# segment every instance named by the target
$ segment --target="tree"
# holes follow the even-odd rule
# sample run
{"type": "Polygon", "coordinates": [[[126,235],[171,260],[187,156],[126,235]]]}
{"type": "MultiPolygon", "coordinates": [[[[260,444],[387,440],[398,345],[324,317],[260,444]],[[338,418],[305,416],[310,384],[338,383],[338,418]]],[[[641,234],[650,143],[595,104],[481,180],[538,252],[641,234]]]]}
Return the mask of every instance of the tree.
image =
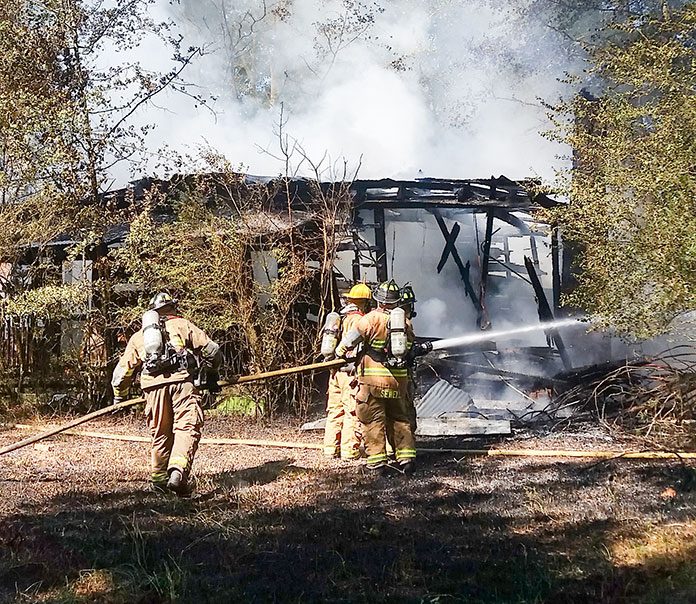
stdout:
{"type": "Polygon", "coordinates": [[[137,164],[145,151],[144,140],[152,124],[137,126],[133,117],[161,91],[169,89],[194,96],[180,75],[201,50],[193,47],[183,51],[170,23],[157,22],[149,12],[154,0],[8,0],[0,5],[0,268],[0,321],[9,315],[25,317],[24,327],[40,332],[35,319],[53,319],[81,313],[85,309],[74,301],[86,298],[79,285],[64,284],[59,265],[77,255],[89,256],[91,248],[118,217],[105,208],[100,195],[109,188],[113,166],[123,162],[137,164]],[[163,73],[148,70],[137,60],[128,60],[128,52],[135,49],[145,40],[158,42],[163,52],[171,52],[171,69],[163,73]],[[56,245],[57,238],[70,243],[56,245]],[[30,295],[25,295],[27,289],[38,290],[30,295]],[[107,58],[119,56],[118,63],[107,58]]]}
{"type": "Polygon", "coordinates": [[[571,203],[554,217],[567,240],[578,246],[578,288],[566,300],[600,316],[603,322],[642,338],[660,332],[676,314],[693,308],[696,301],[696,214],[693,207],[696,194],[696,6],[689,5],[671,14],[666,8],[662,15],[613,26],[614,41],[590,51],[589,81],[602,91],[596,97],[588,93],[556,110],[557,134],[574,149],[575,163],[563,185],[571,203]]]}
{"type": "Polygon", "coordinates": [[[154,0],[118,0],[107,7],[102,2],[73,0],[9,0],[0,6],[0,222],[4,227],[0,236],[0,257],[7,262],[14,262],[27,244],[41,244],[79,225],[79,233],[71,232],[72,236],[88,237],[90,228],[102,226],[104,213],[89,210],[109,184],[110,174],[115,164],[126,161],[136,162],[144,151],[143,140],[152,125],[134,126],[132,119],[136,111],[167,87],[188,94],[188,89],[180,77],[183,70],[201,50],[193,47],[182,53],[179,39],[171,34],[171,24],[154,21],[147,10],[154,0]],[[125,61],[103,67],[105,55],[134,48],[147,36],[159,38],[172,53],[172,68],[167,74],[149,71],[137,61],[125,61]]]}
{"type": "Polygon", "coordinates": [[[65,40],[61,27],[48,11],[32,10],[21,0],[8,0],[0,8],[0,215],[1,230],[0,250],[3,260],[14,260],[18,245],[38,236],[34,229],[41,224],[48,235],[56,236],[66,225],[66,203],[76,186],[80,192],[85,189],[76,177],[81,161],[79,150],[69,143],[69,135],[74,105],[59,59],[65,40]]]}

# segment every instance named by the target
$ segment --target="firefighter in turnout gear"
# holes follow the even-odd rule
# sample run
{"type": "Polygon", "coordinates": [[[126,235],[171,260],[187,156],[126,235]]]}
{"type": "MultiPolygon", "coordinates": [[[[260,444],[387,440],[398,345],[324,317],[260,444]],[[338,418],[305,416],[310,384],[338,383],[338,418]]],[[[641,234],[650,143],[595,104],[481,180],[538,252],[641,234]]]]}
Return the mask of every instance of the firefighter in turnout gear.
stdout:
{"type": "Polygon", "coordinates": [[[152,437],[151,454],[151,479],[153,488],[158,491],[170,490],[180,495],[190,492],[188,478],[201,435],[203,413],[200,405],[201,395],[195,384],[202,368],[216,368],[219,364],[219,346],[193,323],[176,315],[177,300],[162,291],[152,298],[149,311],[143,313],[143,327],[131,337],[113,373],[112,383],[115,403],[126,398],[135,373],[141,368],[140,385],[146,401],[145,414],[152,437]]]}
{"type": "MultiPolygon", "coordinates": [[[[407,393],[405,401],[410,423],[411,429],[414,434],[417,428],[417,416],[414,403],[415,395],[414,359],[420,351],[419,345],[415,342],[409,351],[407,359],[408,376],[407,393]]],[[[400,290],[401,300],[399,306],[404,309],[406,319],[411,320],[416,314],[415,309],[416,297],[412,287],[407,284],[400,290]]],[[[387,453],[392,458],[395,454],[393,425],[387,424],[386,428],[387,448],[387,453]]]]}
{"type": "MultiPolygon", "coordinates": [[[[328,386],[327,414],[324,438],[323,451],[326,456],[348,459],[356,459],[360,457],[360,448],[362,441],[361,426],[356,414],[356,397],[358,389],[358,382],[356,374],[355,355],[349,357],[354,361],[332,372],[328,386]]],[[[328,360],[334,356],[336,345],[341,336],[355,327],[368,308],[372,295],[369,287],[362,282],[353,286],[345,297],[346,303],[339,313],[330,313],[325,323],[322,340],[322,355],[328,360]]]]}
{"type": "Polygon", "coordinates": [[[357,397],[357,415],[363,426],[368,468],[381,472],[387,464],[386,441],[386,429],[393,435],[396,460],[401,470],[408,475],[413,471],[416,454],[415,441],[407,408],[408,372],[406,359],[414,339],[412,328],[399,304],[401,297],[400,289],[392,279],[379,285],[373,293],[377,308],[360,319],[355,328],[345,333],[336,351],[337,356],[343,356],[362,342],[364,349],[358,369],[358,380],[360,385],[357,397]]]}

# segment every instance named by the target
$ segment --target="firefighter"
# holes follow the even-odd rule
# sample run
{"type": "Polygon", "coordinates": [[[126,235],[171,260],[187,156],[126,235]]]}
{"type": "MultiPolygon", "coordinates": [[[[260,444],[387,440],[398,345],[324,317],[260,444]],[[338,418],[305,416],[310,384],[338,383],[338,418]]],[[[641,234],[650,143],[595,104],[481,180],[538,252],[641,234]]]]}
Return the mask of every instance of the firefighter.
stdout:
{"type": "MultiPolygon", "coordinates": [[[[415,395],[416,391],[415,374],[415,359],[432,351],[432,344],[429,342],[418,343],[414,342],[407,355],[406,360],[406,365],[408,369],[408,379],[407,396],[406,401],[410,424],[414,435],[417,428],[417,413],[415,407],[415,395]]],[[[408,284],[401,289],[401,298],[400,307],[404,309],[406,318],[410,320],[417,315],[415,309],[416,297],[412,287],[408,284]]],[[[390,458],[395,457],[394,444],[394,437],[392,429],[387,425],[386,437],[387,439],[387,453],[390,458]]]]}
{"type": "Polygon", "coordinates": [[[190,493],[189,475],[201,435],[203,416],[200,393],[196,385],[200,380],[201,369],[209,368],[214,370],[219,364],[219,346],[193,323],[176,315],[177,301],[164,291],[155,295],[150,302],[150,310],[143,314],[143,327],[131,337],[113,373],[112,383],[115,404],[127,397],[135,372],[142,367],[140,383],[146,401],[145,414],[152,437],[151,454],[151,485],[156,492],[174,491],[178,496],[190,493]]]}
{"type": "MultiPolygon", "coordinates": [[[[407,360],[408,375],[407,396],[406,400],[409,419],[412,430],[414,434],[417,428],[417,416],[415,406],[415,371],[414,363],[415,357],[425,353],[430,350],[426,343],[426,350],[423,350],[422,345],[414,343],[409,352],[407,360]]],[[[412,287],[408,284],[401,289],[401,298],[400,307],[404,309],[405,315],[408,320],[412,320],[417,314],[415,310],[416,297],[412,287]]],[[[387,428],[388,453],[393,449],[394,437],[389,428],[387,428]]]]}
{"type": "MultiPolygon", "coordinates": [[[[333,372],[329,380],[328,389],[327,412],[323,450],[326,456],[347,459],[359,459],[362,439],[361,427],[356,415],[356,396],[358,388],[355,361],[355,355],[351,355],[353,361],[333,372]]],[[[341,334],[350,331],[367,311],[372,297],[370,288],[362,282],[353,286],[345,297],[346,302],[339,314],[331,312],[326,321],[322,341],[322,353],[327,360],[334,356],[336,344],[341,334]]]]}
{"type": "Polygon", "coordinates": [[[405,360],[414,338],[410,321],[406,320],[404,311],[398,306],[401,299],[400,289],[394,280],[379,285],[373,293],[377,308],[360,319],[355,328],[346,332],[336,350],[336,356],[343,356],[362,342],[364,349],[358,369],[359,390],[357,396],[357,416],[363,425],[368,469],[383,473],[387,465],[386,440],[386,429],[393,433],[396,462],[405,475],[413,472],[416,454],[415,441],[407,406],[408,371],[405,360]]]}

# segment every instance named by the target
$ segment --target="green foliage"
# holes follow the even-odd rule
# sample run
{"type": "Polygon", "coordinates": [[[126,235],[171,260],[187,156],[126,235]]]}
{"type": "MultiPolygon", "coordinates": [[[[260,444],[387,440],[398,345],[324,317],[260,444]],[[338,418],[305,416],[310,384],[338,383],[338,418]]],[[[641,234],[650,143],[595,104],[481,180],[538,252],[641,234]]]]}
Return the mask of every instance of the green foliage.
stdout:
{"type": "Polygon", "coordinates": [[[0,301],[0,315],[26,316],[30,315],[34,317],[47,320],[66,319],[84,312],[89,298],[89,288],[82,283],[61,286],[51,285],[25,291],[14,297],[0,301]]]}
{"type": "MultiPolygon", "coordinates": [[[[238,282],[244,279],[245,245],[234,230],[234,223],[216,217],[197,200],[191,199],[180,204],[175,221],[157,225],[149,208],[140,214],[131,222],[129,234],[124,245],[114,255],[131,282],[142,285],[147,294],[164,289],[177,295],[182,313],[208,331],[226,330],[239,324],[239,314],[235,309],[235,290],[244,286],[238,282]]],[[[250,283],[251,293],[255,293],[254,284],[250,283]]]]}
{"type": "MultiPolygon", "coordinates": [[[[0,320],[9,320],[12,326],[7,353],[8,366],[17,372],[16,390],[20,392],[25,376],[44,373],[47,354],[58,356],[61,328],[54,322],[69,318],[91,320],[86,313],[88,297],[98,298],[99,324],[90,330],[103,330],[110,311],[105,283],[96,283],[91,290],[61,283],[61,262],[77,258],[91,260],[108,227],[125,219],[107,207],[100,195],[111,183],[112,166],[126,161],[135,166],[144,150],[144,138],[152,125],[135,126],[137,110],[166,88],[182,91],[181,72],[200,51],[193,47],[183,52],[178,37],[171,34],[172,24],[155,22],[149,10],[154,0],[116,0],[106,3],[96,0],[5,0],[0,5],[0,292],[0,320]],[[122,61],[112,66],[103,56],[116,48],[135,49],[145,39],[158,41],[171,51],[170,69],[162,73],[146,70],[137,62],[122,61]],[[57,244],[68,239],[71,244],[57,244]]],[[[75,366],[66,363],[65,374],[75,366]]]]}
{"type": "Polygon", "coordinates": [[[576,244],[580,250],[578,270],[579,287],[566,301],[584,308],[621,330],[642,337],[660,332],[675,314],[693,308],[696,302],[696,215],[693,201],[696,195],[696,70],[695,44],[696,6],[691,5],[661,19],[645,19],[614,27],[617,40],[592,51],[589,78],[602,86],[600,99],[582,98],[559,109],[557,134],[575,150],[576,164],[564,185],[571,204],[553,216],[567,240],[576,244]]]}
{"type": "Polygon", "coordinates": [[[9,0],[0,6],[0,145],[3,159],[0,165],[0,257],[4,261],[17,259],[23,244],[48,241],[74,224],[77,212],[74,202],[86,192],[81,165],[84,159],[81,149],[75,144],[74,119],[80,108],[71,92],[67,74],[61,65],[60,54],[69,44],[65,24],[61,18],[61,2],[50,0],[29,4],[22,0],[9,0]]]}
{"type": "MultiPolygon", "coordinates": [[[[347,198],[340,193],[317,200],[316,207],[331,213],[330,221],[315,215],[316,222],[306,232],[290,224],[291,213],[268,209],[277,189],[263,185],[249,186],[233,173],[191,179],[193,183],[168,197],[151,190],[145,209],[132,220],[129,234],[124,245],[113,253],[116,272],[127,275],[130,281],[143,289],[142,299],[133,306],[119,311],[123,323],[136,318],[154,291],[167,290],[178,299],[180,313],[204,329],[227,349],[226,369],[229,374],[245,374],[309,363],[314,357],[318,326],[306,320],[308,309],[318,316],[332,275],[332,261],[321,263],[319,268],[309,268],[308,259],[334,258],[336,239],[324,236],[321,229],[334,229],[339,208],[347,198]],[[264,260],[277,266],[277,273],[259,281],[255,278],[254,269],[262,273],[264,260]],[[211,190],[214,196],[214,212],[208,205],[211,190]],[[160,218],[165,211],[172,212],[165,221],[160,218]]],[[[272,414],[275,410],[293,405],[300,412],[311,398],[312,379],[308,376],[295,376],[249,387],[249,397],[266,402],[262,411],[272,414]]]]}
{"type": "Polygon", "coordinates": [[[222,414],[226,414],[248,416],[255,416],[258,412],[263,415],[265,406],[262,400],[258,402],[248,395],[234,395],[225,398],[216,406],[216,410],[222,414]]]}
{"type": "Polygon", "coordinates": [[[180,39],[171,35],[172,24],[153,21],[149,11],[152,0],[116,0],[106,5],[95,0],[6,0],[0,8],[0,262],[26,261],[26,246],[30,244],[40,251],[59,235],[67,234],[82,247],[98,238],[113,219],[103,209],[93,207],[111,176],[109,171],[119,162],[135,162],[144,149],[144,137],[151,126],[135,127],[131,120],[141,106],[167,87],[179,89],[181,72],[200,51],[192,47],[185,53],[180,52],[180,39]],[[111,48],[135,48],[145,39],[160,39],[172,52],[172,70],[166,73],[147,71],[138,62],[124,62],[115,67],[103,66],[102,53],[111,48]]]}

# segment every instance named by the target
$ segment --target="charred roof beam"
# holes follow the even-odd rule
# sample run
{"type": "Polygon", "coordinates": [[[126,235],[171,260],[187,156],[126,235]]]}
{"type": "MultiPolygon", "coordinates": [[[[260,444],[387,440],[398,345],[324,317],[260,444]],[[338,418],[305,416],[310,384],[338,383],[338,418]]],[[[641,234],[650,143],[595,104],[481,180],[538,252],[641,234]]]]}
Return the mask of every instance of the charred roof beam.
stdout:
{"type": "Polygon", "coordinates": [[[445,239],[446,245],[437,268],[438,275],[440,273],[449,255],[451,255],[458,269],[465,288],[465,294],[470,297],[477,313],[481,313],[481,306],[470,280],[470,263],[468,260],[465,266],[455,246],[455,241],[459,233],[460,228],[457,222],[450,233],[445,222],[440,213],[437,209],[431,209],[430,211],[433,215],[445,239]]]}
{"type": "MultiPolygon", "coordinates": [[[[525,255],[524,260],[535,294],[537,301],[539,318],[541,322],[553,322],[554,316],[534,266],[533,261],[525,255]]],[[[557,348],[565,369],[570,370],[572,365],[563,341],[557,329],[547,329],[545,331],[548,343],[553,342],[557,348]]]]}

